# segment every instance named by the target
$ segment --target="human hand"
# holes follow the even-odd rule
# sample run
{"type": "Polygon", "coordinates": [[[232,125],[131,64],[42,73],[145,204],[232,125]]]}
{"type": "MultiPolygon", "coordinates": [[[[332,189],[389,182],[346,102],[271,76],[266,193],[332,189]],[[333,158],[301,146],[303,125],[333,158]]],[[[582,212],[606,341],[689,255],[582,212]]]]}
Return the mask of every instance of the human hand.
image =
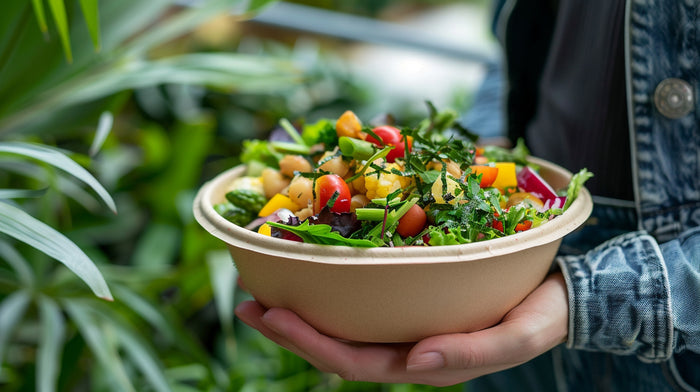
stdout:
{"type": "Polygon", "coordinates": [[[321,371],[335,373],[347,380],[393,383],[412,383],[439,386],[452,385],[518,365],[532,359],[565,341],[568,329],[568,305],[566,285],[560,272],[548,276],[543,283],[516,307],[509,312],[498,325],[477,332],[448,334],[430,337],[412,344],[373,344],[342,341],[321,334],[291,311],[280,308],[265,309],[255,301],[242,302],[236,309],[236,315],[245,323],[258,330],[265,336],[303,358],[321,371]]]}

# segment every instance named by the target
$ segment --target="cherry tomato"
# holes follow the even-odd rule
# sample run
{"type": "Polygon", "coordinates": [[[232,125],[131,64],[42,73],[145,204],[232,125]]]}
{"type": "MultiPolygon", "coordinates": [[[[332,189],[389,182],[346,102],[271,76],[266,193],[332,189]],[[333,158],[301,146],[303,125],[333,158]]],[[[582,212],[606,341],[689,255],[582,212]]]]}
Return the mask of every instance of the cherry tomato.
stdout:
{"type": "Polygon", "coordinates": [[[425,226],[427,220],[427,216],[424,210],[419,205],[413,205],[400,219],[396,231],[403,237],[410,237],[419,234],[425,226]]]}
{"type": "MultiPolygon", "coordinates": [[[[371,142],[380,147],[384,145],[394,147],[388,154],[386,158],[387,162],[394,162],[395,159],[404,157],[405,151],[404,137],[399,129],[392,126],[384,125],[375,128],[371,131],[381,139],[381,141],[376,140],[373,136],[369,135],[367,136],[366,141],[371,142]]],[[[411,138],[408,138],[408,147],[410,152],[412,143],[411,138]]]]}
{"type": "Polygon", "coordinates": [[[319,213],[322,208],[326,206],[337,192],[338,195],[331,209],[332,212],[341,213],[350,212],[351,200],[351,194],[348,186],[343,178],[335,174],[326,174],[315,180],[315,188],[314,212],[319,213]]]}
{"type": "Polygon", "coordinates": [[[471,165],[472,174],[477,176],[481,174],[480,188],[484,188],[489,187],[493,184],[497,177],[499,168],[495,167],[482,165],[471,165]]]}

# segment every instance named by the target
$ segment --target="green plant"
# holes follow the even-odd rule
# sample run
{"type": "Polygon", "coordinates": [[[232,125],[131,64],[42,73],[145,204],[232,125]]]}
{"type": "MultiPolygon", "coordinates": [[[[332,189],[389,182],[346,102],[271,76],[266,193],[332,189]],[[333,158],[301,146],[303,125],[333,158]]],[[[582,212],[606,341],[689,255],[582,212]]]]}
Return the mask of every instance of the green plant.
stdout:
{"type": "MultiPolygon", "coordinates": [[[[110,145],[113,115],[126,105],[131,89],[167,83],[183,83],[214,87],[221,91],[273,92],[297,83],[301,73],[287,60],[233,53],[186,53],[157,58],[151,57],[151,50],[191,30],[215,15],[231,12],[243,19],[268,2],[208,1],[191,8],[173,7],[170,0],[103,2],[99,8],[95,0],[72,1],[49,0],[52,19],[47,18],[42,0],[30,2],[17,1],[6,4],[0,18],[0,157],[0,276],[0,383],[4,390],[186,390],[194,383],[227,389],[228,378],[216,377],[216,366],[208,366],[208,353],[192,337],[178,317],[154,301],[153,292],[142,288],[154,286],[165,291],[171,284],[172,268],[143,266],[135,270],[125,264],[117,266],[114,255],[103,250],[111,244],[100,235],[118,236],[120,230],[138,227],[123,198],[113,198],[114,189],[103,186],[95,173],[108,152],[125,151],[110,145]],[[179,360],[166,364],[166,350],[179,353],[179,360]],[[144,328],[161,337],[161,341],[151,342],[144,328]],[[92,143],[88,130],[100,122],[92,143]],[[95,218],[84,219],[85,211],[91,212],[95,218]],[[119,215],[105,213],[100,204],[119,215]],[[53,261],[61,261],[67,269],[53,261]]],[[[184,124],[181,129],[206,134],[212,126],[205,120],[184,124]]],[[[155,236],[171,233],[166,224],[155,236]]]]}
{"type": "Polygon", "coordinates": [[[434,390],[423,386],[345,382],[336,376],[320,373],[304,361],[235,321],[232,307],[248,295],[235,286],[236,274],[224,247],[195,224],[190,213],[194,191],[203,181],[236,163],[236,149],[241,139],[271,129],[279,118],[330,117],[345,109],[364,105],[367,94],[331,62],[301,63],[306,47],[291,50],[264,42],[247,54],[206,49],[180,51],[178,45],[166,46],[215,15],[231,14],[231,21],[245,19],[269,1],[211,0],[191,9],[178,7],[165,0],[102,1],[90,0],[8,1],[0,15],[0,388],[4,391],[104,391],[116,390],[163,391],[360,391],[411,392],[434,390]]]}

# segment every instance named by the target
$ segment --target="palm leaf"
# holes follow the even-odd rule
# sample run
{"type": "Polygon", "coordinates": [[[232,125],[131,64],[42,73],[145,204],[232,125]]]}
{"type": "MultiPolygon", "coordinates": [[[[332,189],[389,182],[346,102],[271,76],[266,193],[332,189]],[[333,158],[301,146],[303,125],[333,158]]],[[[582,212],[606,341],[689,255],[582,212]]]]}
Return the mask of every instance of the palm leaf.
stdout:
{"type": "Polygon", "coordinates": [[[166,379],[162,365],[155,355],[148,350],[149,346],[141,338],[138,334],[117,324],[109,325],[114,328],[122,348],[127,352],[146,378],[150,383],[154,390],[161,392],[169,392],[170,388],[166,379]]]}
{"type": "Polygon", "coordinates": [[[214,292],[214,297],[216,306],[223,330],[229,333],[233,333],[233,323],[234,295],[237,277],[237,272],[234,266],[229,253],[225,251],[213,251],[208,253],[206,261],[209,268],[211,284],[214,292]]]}
{"type": "Polygon", "coordinates": [[[0,144],[0,152],[16,154],[40,160],[56,167],[70,174],[79,179],[92,188],[112,211],[116,213],[116,206],[113,200],[109,194],[97,180],[86,170],[74,161],[58,150],[41,145],[19,142],[5,142],[0,144]]]}
{"type": "Polygon", "coordinates": [[[63,47],[67,62],[72,63],[72,53],[70,41],[70,36],[68,20],[63,0],[48,0],[49,5],[63,47]]]}
{"type": "Polygon", "coordinates": [[[35,198],[40,197],[46,194],[46,188],[40,189],[9,189],[0,189],[0,199],[6,199],[29,198],[35,198]]]}
{"type": "Polygon", "coordinates": [[[103,324],[95,317],[93,309],[89,304],[85,304],[83,300],[64,299],[63,304],[65,309],[76,324],[82,336],[103,367],[108,370],[108,374],[115,383],[115,390],[126,391],[134,391],[134,388],[119,356],[115,340],[112,335],[106,333],[103,329],[103,324]]]}
{"type": "Polygon", "coordinates": [[[61,362],[61,353],[64,340],[65,326],[65,321],[60,309],[56,303],[48,297],[44,296],[40,296],[38,301],[40,318],[40,332],[38,349],[37,354],[37,368],[36,379],[37,391],[44,392],[48,392],[55,391],[59,373],[59,365],[61,362]]]}
{"type": "Polygon", "coordinates": [[[151,303],[126,287],[120,286],[114,286],[115,297],[126,306],[151,324],[166,341],[171,342],[175,340],[176,333],[167,319],[162,315],[157,306],[151,303]]]}
{"type": "Polygon", "coordinates": [[[33,287],[35,280],[34,274],[29,264],[19,252],[8,242],[0,239],[0,260],[3,260],[11,266],[17,274],[21,283],[26,287],[33,287]]]}
{"type": "Polygon", "coordinates": [[[21,320],[30,302],[30,295],[27,291],[21,290],[23,291],[17,291],[11,294],[0,303],[0,363],[3,363],[4,354],[8,344],[11,334],[20,320],[21,320]]]}
{"type": "Polygon", "coordinates": [[[43,252],[64,264],[86,283],[98,297],[112,301],[112,295],[102,275],[95,265],[79,247],[62,234],[18,208],[0,201],[0,231],[43,252]]]}
{"type": "Polygon", "coordinates": [[[152,48],[172,40],[191,30],[217,15],[228,13],[239,15],[242,18],[252,17],[253,13],[258,11],[267,4],[272,2],[272,0],[258,0],[254,1],[244,0],[207,0],[186,8],[174,16],[160,23],[152,29],[144,33],[124,47],[126,55],[129,57],[142,55],[152,48]]]}
{"type": "Polygon", "coordinates": [[[100,45],[100,30],[99,17],[98,0],[81,0],[80,2],[83,13],[94,47],[99,51],[100,45]]]}
{"type": "Polygon", "coordinates": [[[43,4],[43,0],[32,0],[32,4],[39,27],[42,33],[48,34],[48,28],[46,20],[45,12],[43,4]]]}
{"type": "Polygon", "coordinates": [[[106,111],[101,114],[98,124],[97,130],[92,144],[89,151],[89,156],[94,157],[101,148],[104,142],[111,131],[114,120],[113,116],[111,112],[106,111]]]}
{"type": "Polygon", "coordinates": [[[234,317],[233,311],[234,307],[234,296],[237,278],[237,271],[234,266],[229,253],[226,251],[213,251],[208,253],[206,259],[209,269],[211,283],[214,294],[214,300],[222,329],[224,332],[224,346],[226,354],[230,363],[235,362],[236,356],[236,341],[234,335],[234,327],[233,323],[234,317]]]}
{"type": "MultiPolygon", "coordinates": [[[[32,162],[17,159],[13,160],[11,159],[6,161],[0,161],[0,170],[4,170],[7,173],[11,173],[27,177],[32,179],[39,183],[48,184],[59,193],[74,200],[88,210],[95,212],[101,211],[104,203],[96,199],[94,195],[83,187],[71,177],[63,176],[56,176],[49,172],[39,165],[32,162]]],[[[9,190],[8,197],[0,197],[0,199],[16,199],[22,197],[28,198],[40,196],[41,189],[32,190],[28,189],[19,189],[15,190],[9,190]],[[10,197],[14,195],[18,197],[10,197]]]]}

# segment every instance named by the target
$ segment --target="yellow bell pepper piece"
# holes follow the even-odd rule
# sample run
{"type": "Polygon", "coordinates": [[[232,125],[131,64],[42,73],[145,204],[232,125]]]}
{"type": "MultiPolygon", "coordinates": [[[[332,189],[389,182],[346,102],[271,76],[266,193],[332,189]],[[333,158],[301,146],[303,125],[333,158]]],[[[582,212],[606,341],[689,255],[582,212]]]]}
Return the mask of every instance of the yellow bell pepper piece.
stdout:
{"type": "Polygon", "coordinates": [[[279,194],[274,195],[259,212],[258,215],[261,217],[267,216],[273,213],[280,208],[285,208],[295,212],[298,208],[297,204],[290,199],[289,197],[278,193],[279,194]]]}
{"type": "Polygon", "coordinates": [[[496,179],[492,185],[502,191],[509,187],[517,187],[516,164],[513,162],[498,162],[494,164],[499,170],[496,179]]]}
{"type": "Polygon", "coordinates": [[[271,236],[271,226],[266,223],[264,223],[259,227],[258,232],[259,233],[267,236],[271,236]]]}

